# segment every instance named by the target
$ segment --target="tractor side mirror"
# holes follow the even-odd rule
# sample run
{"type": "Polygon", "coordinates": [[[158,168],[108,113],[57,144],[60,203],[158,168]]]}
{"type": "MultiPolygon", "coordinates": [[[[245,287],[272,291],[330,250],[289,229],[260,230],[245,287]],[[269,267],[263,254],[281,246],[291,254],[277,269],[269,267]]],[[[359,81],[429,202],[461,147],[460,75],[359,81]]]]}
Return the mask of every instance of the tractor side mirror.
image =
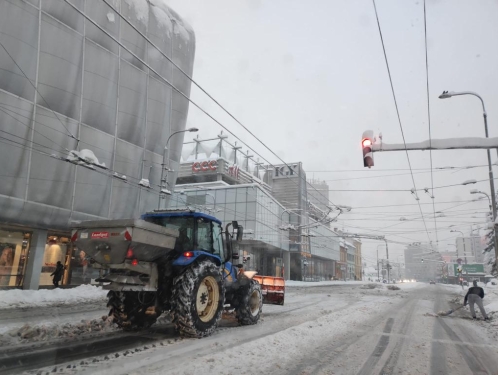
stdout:
{"type": "Polygon", "coordinates": [[[237,236],[236,238],[237,242],[241,242],[243,238],[243,228],[240,224],[237,228],[237,236]]]}
{"type": "Polygon", "coordinates": [[[227,262],[231,261],[233,254],[232,240],[232,236],[230,234],[229,229],[230,225],[233,225],[230,223],[226,225],[225,232],[225,250],[226,248],[225,255],[225,262],[227,262]]]}

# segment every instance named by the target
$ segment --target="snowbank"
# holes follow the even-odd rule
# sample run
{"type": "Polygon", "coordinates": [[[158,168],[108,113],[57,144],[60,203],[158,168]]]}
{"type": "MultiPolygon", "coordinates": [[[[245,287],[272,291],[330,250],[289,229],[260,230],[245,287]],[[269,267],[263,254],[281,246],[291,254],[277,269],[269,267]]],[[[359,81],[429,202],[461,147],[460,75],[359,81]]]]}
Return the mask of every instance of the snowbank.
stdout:
{"type": "Polygon", "coordinates": [[[0,291],[0,309],[10,309],[24,307],[42,307],[54,305],[67,304],[67,305],[81,303],[104,301],[108,292],[99,287],[88,285],[82,285],[75,288],[67,289],[35,290],[12,290],[0,291]]]}
{"type": "MultiPolygon", "coordinates": [[[[386,285],[396,285],[402,290],[412,289],[422,287],[428,286],[427,284],[414,282],[413,283],[409,282],[411,283],[405,283],[389,284],[386,285]]],[[[383,284],[385,285],[387,284],[383,284]]],[[[429,286],[431,286],[430,284],[429,286]]]]}
{"type": "Polygon", "coordinates": [[[361,285],[368,284],[371,282],[361,281],[328,281],[312,282],[298,281],[290,280],[286,280],[285,282],[285,286],[288,287],[306,287],[327,286],[350,285],[361,285]]]}

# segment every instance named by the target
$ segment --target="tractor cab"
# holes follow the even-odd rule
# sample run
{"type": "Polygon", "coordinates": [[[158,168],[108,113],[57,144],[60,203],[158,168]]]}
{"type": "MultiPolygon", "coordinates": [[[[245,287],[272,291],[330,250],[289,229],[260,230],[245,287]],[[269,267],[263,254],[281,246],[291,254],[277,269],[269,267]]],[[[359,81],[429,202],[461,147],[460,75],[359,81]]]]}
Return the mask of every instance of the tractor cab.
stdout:
{"type": "Polygon", "coordinates": [[[215,255],[222,261],[226,259],[226,250],[223,241],[221,222],[217,219],[204,213],[185,211],[156,211],[142,215],[142,220],[171,229],[177,230],[179,235],[175,244],[175,250],[182,252],[201,251],[215,255]]]}

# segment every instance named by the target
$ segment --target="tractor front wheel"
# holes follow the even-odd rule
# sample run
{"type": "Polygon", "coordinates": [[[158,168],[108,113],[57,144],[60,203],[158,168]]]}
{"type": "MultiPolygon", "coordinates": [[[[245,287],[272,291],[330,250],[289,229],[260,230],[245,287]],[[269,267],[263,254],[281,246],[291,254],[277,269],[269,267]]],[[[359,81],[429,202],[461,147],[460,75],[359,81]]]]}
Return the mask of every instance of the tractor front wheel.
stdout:
{"type": "Polygon", "coordinates": [[[260,284],[256,280],[251,280],[248,286],[243,288],[240,292],[239,299],[236,310],[235,310],[237,319],[241,325],[251,325],[255,324],[259,321],[262,311],[262,293],[260,284]]]}

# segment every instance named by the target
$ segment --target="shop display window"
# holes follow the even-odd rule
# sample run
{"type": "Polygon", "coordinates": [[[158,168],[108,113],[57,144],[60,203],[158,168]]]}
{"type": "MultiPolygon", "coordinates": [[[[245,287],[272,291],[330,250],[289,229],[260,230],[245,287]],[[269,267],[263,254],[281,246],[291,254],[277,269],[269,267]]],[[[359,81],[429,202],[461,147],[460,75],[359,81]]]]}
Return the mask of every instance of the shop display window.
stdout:
{"type": "Polygon", "coordinates": [[[0,230],[0,288],[17,287],[21,287],[23,281],[29,246],[30,234],[22,231],[0,230]]]}
{"type": "Polygon", "coordinates": [[[65,269],[64,276],[62,280],[62,285],[66,284],[67,280],[67,262],[66,262],[68,247],[70,243],[69,237],[65,236],[49,235],[46,242],[39,283],[39,286],[53,286],[51,274],[55,271],[57,262],[60,261],[64,265],[65,269]]]}
{"type": "Polygon", "coordinates": [[[93,268],[91,258],[82,250],[74,246],[69,253],[68,258],[69,267],[68,268],[68,285],[79,285],[86,284],[95,283],[95,279],[99,278],[100,273],[100,269],[93,268]]]}

